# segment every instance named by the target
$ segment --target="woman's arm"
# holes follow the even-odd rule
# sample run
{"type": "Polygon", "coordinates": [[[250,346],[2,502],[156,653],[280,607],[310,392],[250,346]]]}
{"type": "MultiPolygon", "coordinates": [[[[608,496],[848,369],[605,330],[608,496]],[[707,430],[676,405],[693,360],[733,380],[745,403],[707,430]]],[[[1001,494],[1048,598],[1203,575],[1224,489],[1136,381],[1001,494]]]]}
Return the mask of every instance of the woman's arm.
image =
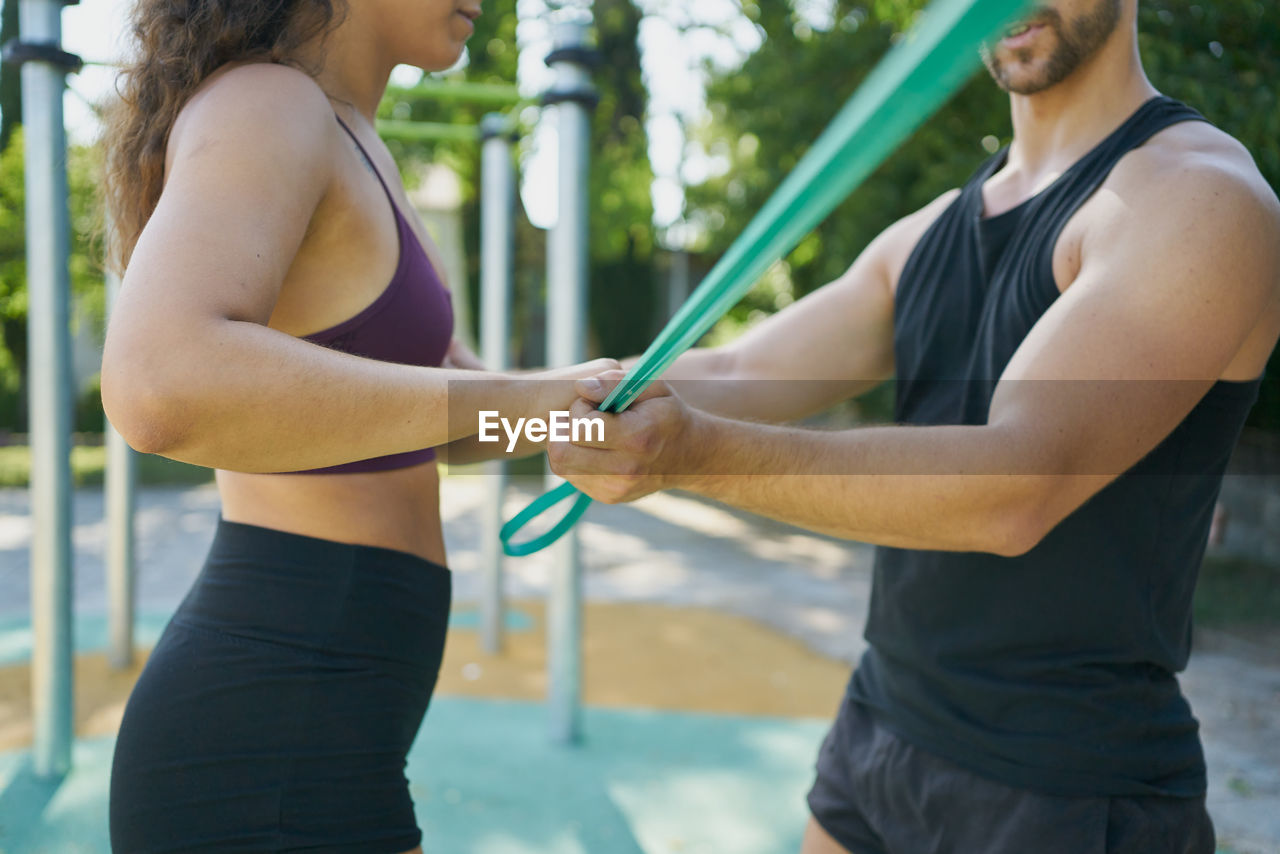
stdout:
{"type": "Polygon", "coordinates": [[[326,96],[308,76],[283,66],[251,65],[228,72],[187,107],[170,141],[170,164],[165,190],[133,253],[107,335],[102,368],[103,404],[112,422],[135,448],[210,467],[256,472],[308,469],[435,445],[476,432],[476,411],[488,408],[520,417],[567,406],[573,395],[568,383],[530,383],[497,374],[479,384],[473,371],[386,364],[326,349],[266,327],[282,285],[317,208],[329,190],[339,131],[326,96]]]}

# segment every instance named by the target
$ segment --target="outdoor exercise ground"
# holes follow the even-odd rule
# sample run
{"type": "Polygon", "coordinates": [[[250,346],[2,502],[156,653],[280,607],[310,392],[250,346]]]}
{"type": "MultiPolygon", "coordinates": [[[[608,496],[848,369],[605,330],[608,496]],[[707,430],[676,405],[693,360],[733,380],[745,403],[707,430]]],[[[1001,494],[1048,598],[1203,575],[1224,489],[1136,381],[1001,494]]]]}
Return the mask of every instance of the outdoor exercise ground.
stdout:
{"type": "MultiPolygon", "coordinates": [[[[545,706],[544,598],[551,566],[549,553],[508,561],[507,643],[502,655],[484,655],[477,638],[480,476],[445,478],[444,507],[456,601],[439,689],[410,757],[408,773],[427,852],[503,854],[710,854],[781,854],[797,850],[806,817],[804,799],[816,750],[862,646],[861,634],[870,580],[871,550],[736,513],[683,496],[654,496],[630,507],[593,507],[580,529],[586,565],[583,743],[568,748],[551,742],[545,706]]],[[[144,490],[139,505],[139,658],[131,671],[112,671],[101,652],[106,636],[103,564],[106,536],[100,492],[87,489],[76,494],[76,742],[73,771],[60,781],[39,781],[31,774],[28,594],[30,524],[25,490],[0,491],[0,854],[106,852],[107,783],[114,735],[125,700],[148,649],[198,570],[216,521],[217,493],[203,488],[144,490]]],[[[1223,852],[1280,854],[1280,658],[1260,643],[1219,632],[1200,645],[1182,681],[1202,722],[1210,769],[1210,802],[1223,852]]],[[[533,494],[526,491],[511,496],[509,516],[533,494]]]]}

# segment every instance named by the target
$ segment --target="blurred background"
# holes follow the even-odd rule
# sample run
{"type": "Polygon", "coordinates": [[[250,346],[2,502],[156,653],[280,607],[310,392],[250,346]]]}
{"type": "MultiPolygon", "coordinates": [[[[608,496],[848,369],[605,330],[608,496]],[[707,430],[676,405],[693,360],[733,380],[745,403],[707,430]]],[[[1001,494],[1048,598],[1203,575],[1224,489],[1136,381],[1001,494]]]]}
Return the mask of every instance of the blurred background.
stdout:
{"type": "MultiPolygon", "coordinates": [[[[925,0],[749,0],[597,0],[591,5],[603,64],[594,78],[602,98],[594,119],[591,177],[590,347],[593,353],[618,356],[642,351],[673,309],[746,224],[890,44],[908,27],[925,0]]],[[[975,78],[711,332],[713,342],[731,338],[751,323],[839,275],[879,230],[966,179],[979,162],[1010,139],[1007,99],[982,73],[975,78]]],[[[1149,75],[1161,91],[1187,102],[1246,145],[1274,188],[1280,183],[1280,12],[1270,0],[1142,0],[1139,42],[1149,75]]],[[[102,336],[104,301],[98,248],[94,244],[97,127],[92,106],[109,96],[129,0],[85,0],[64,11],[64,46],[93,63],[70,78],[66,106],[70,136],[69,170],[75,242],[71,265],[76,299],[77,369],[83,392],[78,427],[88,434],[103,428],[96,393],[97,348],[102,336]]],[[[25,295],[21,106],[17,69],[0,68],[0,432],[25,432],[25,295]]],[[[438,236],[450,254],[455,290],[468,293],[474,325],[479,265],[478,146],[471,141],[390,142],[408,186],[420,189],[421,207],[457,213],[458,229],[438,236]]],[[[543,363],[544,230],[555,218],[554,127],[543,126],[521,138],[514,342],[520,365],[543,363]]],[[[440,78],[517,84],[532,100],[548,84],[546,4],[543,0],[487,0],[464,61],[440,78]]],[[[485,107],[392,95],[381,105],[383,118],[475,124],[485,107]]],[[[1280,385],[1267,383],[1250,423],[1261,431],[1280,431],[1280,385]]],[[[3,0],[2,43],[17,36],[17,0],[3,0]]],[[[423,75],[415,69],[398,69],[393,82],[410,86],[423,75]]],[[[520,114],[524,131],[534,130],[539,108],[531,104],[520,114]]],[[[885,395],[862,407],[870,418],[885,414],[885,395]]]]}
{"type": "MultiPolygon", "coordinates": [[[[545,827],[547,845],[444,846],[458,851],[793,851],[813,753],[857,655],[870,578],[870,551],[677,496],[655,496],[630,508],[594,507],[583,524],[588,606],[585,689],[599,755],[621,765],[584,770],[582,760],[547,754],[533,707],[477,704],[476,698],[536,703],[544,692],[541,601],[551,569],[543,558],[510,569],[512,645],[503,658],[483,655],[474,635],[482,489],[463,471],[446,478],[448,539],[459,602],[432,726],[424,727],[423,781],[413,793],[425,828],[455,827],[457,814],[486,809],[492,826],[545,827]],[[493,746],[466,741],[469,722],[487,716],[518,762],[538,763],[557,784],[512,795],[526,810],[518,820],[494,813],[493,781],[528,773],[472,767],[493,746]],[[602,842],[572,816],[625,814],[639,847],[602,842]],[[672,717],[607,717],[599,710],[666,710],[672,717]],[[580,781],[579,801],[564,796],[557,774],[580,781]],[[784,815],[773,813],[780,785],[786,790],[784,815]],[[601,787],[606,777],[611,803],[591,801],[601,787]],[[556,846],[566,831],[582,848],[556,846]],[[726,848],[724,833],[751,833],[726,848]],[[430,775],[447,764],[449,784],[430,775]],[[709,827],[699,843],[687,828],[709,827]]],[[[590,355],[639,353],[799,160],[841,105],[927,3],[921,0],[597,0],[589,4],[602,63],[593,78],[602,98],[593,118],[590,182],[590,355]]],[[[1280,356],[1275,356],[1226,480],[1196,598],[1197,649],[1183,683],[1202,722],[1210,763],[1211,806],[1226,853],[1280,854],[1280,356]]],[[[77,396],[75,449],[78,648],[84,653],[102,646],[103,424],[97,384],[106,309],[98,200],[97,107],[111,96],[130,0],[83,0],[63,12],[64,47],[88,61],[66,92],[77,396]]],[[[27,308],[21,105],[17,70],[0,66],[0,818],[30,814],[41,796],[17,787],[17,751],[29,741],[28,598],[27,308]]],[[[878,231],[965,180],[1011,133],[1007,97],[980,72],[706,336],[720,343],[839,275],[878,231]]],[[[1149,76],[1160,91],[1190,104],[1248,148],[1272,188],[1280,191],[1280,8],[1274,0],[1140,0],[1140,47],[1149,76]]],[[[576,4],[538,0],[486,0],[466,57],[440,80],[517,85],[527,103],[517,109],[519,176],[512,350],[517,367],[538,367],[545,359],[546,233],[556,217],[555,124],[539,121],[538,95],[548,86],[549,13],[576,4]]],[[[140,642],[155,636],[197,570],[218,509],[209,471],[146,455],[140,459],[140,642]]],[[[479,288],[479,146],[470,138],[428,140],[387,139],[415,206],[442,249],[465,333],[475,339],[479,288]]],[[[100,657],[80,656],[76,666],[80,766],[101,771],[134,671],[114,674],[100,657]]],[[[380,110],[381,119],[474,126],[489,108],[410,92],[423,73],[401,67],[380,110]]],[[[889,385],[823,416],[824,424],[851,425],[890,417],[889,385]]],[[[51,822],[10,851],[72,850],[51,822]]],[[[0,0],[0,44],[18,37],[17,0],[0,0]]],[[[85,799],[83,838],[101,837],[101,800],[85,799]]],[[[536,486],[514,492],[507,515],[522,507],[536,486]]]]}
{"type": "MultiPolygon", "coordinates": [[[[487,0],[467,55],[440,79],[517,85],[528,101],[514,112],[520,133],[512,353],[519,368],[545,364],[545,229],[555,221],[555,123],[539,121],[538,95],[548,86],[549,13],[578,5],[592,14],[602,63],[594,78],[602,99],[594,115],[590,181],[589,355],[623,356],[640,352],[769,196],[888,47],[909,27],[926,0],[596,0],[592,4],[538,0],[487,0]]],[[[721,342],[839,275],[882,228],[963,181],[1011,136],[1007,98],[980,73],[781,263],[707,335],[708,344],[721,342]]],[[[1193,106],[1247,147],[1272,187],[1280,187],[1280,8],[1270,0],[1141,0],[1140,45],[1147,71],[1158,89],[1193,106]]],[[[105,310],[96,196],[98,107],[110,94],[123,48],[130,0],[83,0],[63,12],[65,48],[87,60],[85,69],[70,78],[65,103],[68,127],[77,407],[76,477],[84,484],[101,479],[103,418],[97,380],[105,310]]],[[[26,293],[20,88],[16,68],[0,68],[0,485],[26,483],[26,293]]],[[[462,332],[474,340],[479,296],[479,147],[473,139],[418,141],[396,138],[388,141],[419,212],[441,246],[453,289],[461,295],[462,332]]],[[[1274,477],[1229,481],[1214,540],[1254,559],[1280,564],[1280,499],[1274,477]]],[[[1274,356],[1231,471],[1259,475],[1280,474],[1280,356],[1274,356]]],[[[380,118],[474,126],[489,106],[411,94],[423,72],[400,67],[380,118]]],[[[827,415],[835,424],[884,419],[891,413],[892,386],[886,386],[827,415]]],[[[157,459],[142,460],[142,482],[204,482],[210,474],[157,459]]],[[[0,44],[18,36],[17,0],[3,0],[0,44]]]]}

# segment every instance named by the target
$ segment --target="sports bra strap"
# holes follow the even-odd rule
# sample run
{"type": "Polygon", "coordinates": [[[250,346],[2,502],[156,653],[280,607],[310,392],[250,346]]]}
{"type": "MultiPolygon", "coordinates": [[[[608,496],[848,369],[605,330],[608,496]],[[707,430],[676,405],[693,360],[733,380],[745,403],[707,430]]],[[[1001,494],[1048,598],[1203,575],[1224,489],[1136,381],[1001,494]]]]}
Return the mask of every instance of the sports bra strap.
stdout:
{"type": "Polygon", "coordinates": [[[389,186],[383,178],[366,149],[352,130],[335,112],[334,116],[338,123],[350,137],[362,154],[377,178],[398,216],[400,216],[399,209],[391,193],[389,186]]]}

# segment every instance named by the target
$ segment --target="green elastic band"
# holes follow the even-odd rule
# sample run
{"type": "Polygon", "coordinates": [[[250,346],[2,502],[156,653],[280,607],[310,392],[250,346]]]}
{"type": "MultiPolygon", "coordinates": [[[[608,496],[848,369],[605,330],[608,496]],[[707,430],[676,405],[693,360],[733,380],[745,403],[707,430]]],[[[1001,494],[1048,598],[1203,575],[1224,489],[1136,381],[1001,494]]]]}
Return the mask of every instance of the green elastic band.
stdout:
{"type": "Polygon", "coordinates": [[[570,483],[566,482],[540,496],[501,528],[500,537],[505,554],[515,557],[524,556],[541,550],[554,542],[575,525],[592,501],[590,497],[580,493],[570,483]],[[526,524],[553,506],[576,495],[576,499],[565,516],[548,531],[523,543],[512,543],[511,538],[526,524]]]}
{"type": "MultiPolygon", "coordinates": [[[[748,292],[773,263],[785,256],[963,84],[977,65],[979,44],[1022,11],[1029,0],[936,0],[867,78],[777,190],[601,406],[604,412],[621,412],[748,292]]],[[[569,516],[545,535],[514,552],[508,538],[545,506],[534,503],[503,528],[503,547],[508,555],[527,554],[544,547],[570,528],[585,509],[585,501],[575,505],[569,516]]]]}

